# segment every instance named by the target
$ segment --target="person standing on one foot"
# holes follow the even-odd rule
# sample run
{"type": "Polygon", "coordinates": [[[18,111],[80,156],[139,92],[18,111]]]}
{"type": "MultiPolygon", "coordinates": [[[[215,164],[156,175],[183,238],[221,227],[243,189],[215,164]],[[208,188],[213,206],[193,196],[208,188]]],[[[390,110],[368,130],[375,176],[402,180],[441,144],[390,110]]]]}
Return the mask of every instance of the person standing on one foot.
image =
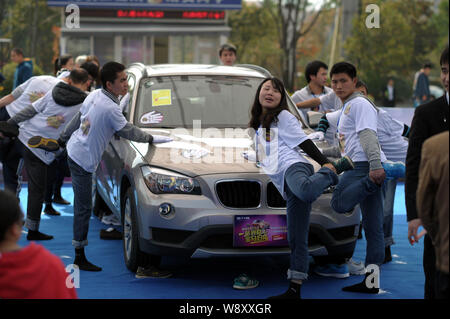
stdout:
{"type": "Polygon", "coordinates": [[[72,243],[75,248],[75,257],[74,264],[78,265],[81,270],[94,271],[101,271],[101,268],[89,262],[86,258],[84,248],[88,243],[87,239],[89,226],[89,222],[92,210],[92,176],[100,162],[103,152],[114,134],[126,139],[138,142],[147,143],[168,142],[172,139],[162,136],[153,136],[145,132],[128,122],[122,113],[118,96],[126,95],[128,88],[127,76],[123,65],[116,62],[107,62],[101,70],[102,89],[98,89],[89,94],[78,113],[74,116],[60,136],[57,142],[53,140],[53,144],[63,147],[67,141],[68,164],[71,172],[74,195],[74,221],[73,228],[74,234],[72,243]]]}
{"type": "MultiPolygon", "coordinates": [[[[331,202],[332,208],[339,213],[345,213],[353,210],[356,205],[360,204],[363,226],[366,236],[367,242],[365,263],[366,267],[373,264],[379,266],[384,262],[383,203],[381,190],[385,177],[385,172],[382,165],[386,158],[380,147],[377,135],[377,111],[370,102],[360,95],[356,88],[357,78],[356,68],[352,64],[345,62],[340,62],[333,66],[330,73],[333,90],[343,103],[337,126],[339,142],[344,151],[344,154],[350,157],[355,166],[353,170],[344,173],[334,191],[331,202]]],[[[378,293],[379,287],[368,288],[365,283],[367,278],[370,274],[366,272],[366,277],[361,283],[348,287],[343,288],[344,291],[372,293],[378,293]]]]}
{"type": "Polygon", "coordinates": [[[267,78],[258,87],[251,113],[250,128],[254,129],[254,138],[257,163],[260,163],[264,171],[270,178],[280,193],[287,202],[287,222],[289,247],[291,248],[290,266],[287,275],[289,282],[289,287],[286,292],[280,295],[271,297],[271,299],[297,299],[301,297],[300,289],[303,282],[308,276],[308,236],[311,205],[329,186],[337,184],[338,180],[338,174],[344,170],[352,168],[352,163],[346,156],[337,162],[331,163],[305,134],[299,121],[289,110],[286,98],[286,92],[283,84],[278,78],[267,78]],[[322,166],[315,174],[313,165],[301,154],[300,150],[304,151],[307,155],[322,166]]]}

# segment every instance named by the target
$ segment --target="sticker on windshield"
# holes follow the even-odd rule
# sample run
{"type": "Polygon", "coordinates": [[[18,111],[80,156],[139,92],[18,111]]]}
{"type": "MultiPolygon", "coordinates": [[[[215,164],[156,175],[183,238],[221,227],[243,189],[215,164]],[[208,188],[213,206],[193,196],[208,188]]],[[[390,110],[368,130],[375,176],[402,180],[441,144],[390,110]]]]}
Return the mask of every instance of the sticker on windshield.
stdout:
{"type": "Polygon", "coordinates": [[[140,122],[143,124],[157,124],[162,122],[164,118],[164,117],[161,113],[154,111],[143,114],[142,117],[141,115],[140,122]]]}
{"type": "Polygon", "coordinates": [[[158,106],[165,106],[170,105],[172,104],[171,99],[171,90],[169,89],[166,89],[162,90],[153,90],[152,93],[152,105],[153,107],[158,106]]]}

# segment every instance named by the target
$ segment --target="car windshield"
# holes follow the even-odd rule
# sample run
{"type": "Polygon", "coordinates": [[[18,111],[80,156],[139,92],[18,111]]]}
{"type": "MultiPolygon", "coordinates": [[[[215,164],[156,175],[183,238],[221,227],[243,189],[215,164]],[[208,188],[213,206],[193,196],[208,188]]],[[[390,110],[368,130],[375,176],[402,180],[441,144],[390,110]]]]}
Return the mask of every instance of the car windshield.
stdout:
{"type": "Polygon", "coordinates": [[[201,120],[201,128],[213,127],[217,128],[238,127],[246,128],[249,122],[250,111],[257,88],[263,79],[258,78],[222,75],[175,75],[171,76],[160,76],[143,79],[140,83],[134,118],[134,123],[141,127],[164,128],[174,128],[178,127],[193,128],[193,121],[201,120]]]}

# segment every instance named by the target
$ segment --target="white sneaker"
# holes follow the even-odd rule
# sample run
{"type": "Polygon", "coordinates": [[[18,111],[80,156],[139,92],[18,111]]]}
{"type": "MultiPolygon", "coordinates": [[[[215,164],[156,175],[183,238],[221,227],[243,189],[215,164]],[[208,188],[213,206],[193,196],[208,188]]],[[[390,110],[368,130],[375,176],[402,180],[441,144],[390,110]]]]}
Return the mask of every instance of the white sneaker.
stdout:
{"type": "Polygon", "coordinates": [[[114,225],[119,226],[121,225],[120,221],[116,218],[114,214],[110,214],[112,215],[107,215],[103,216],[101,222],[107,225],[114,225]]]}
{"type": "Polygon", "coordinates": [[[364,275],[366,272],[364,264],[361,261],[357,262],[356,262],[352,258],[348,259],[346,263],[348,267],[350,275],[364,275]]]}

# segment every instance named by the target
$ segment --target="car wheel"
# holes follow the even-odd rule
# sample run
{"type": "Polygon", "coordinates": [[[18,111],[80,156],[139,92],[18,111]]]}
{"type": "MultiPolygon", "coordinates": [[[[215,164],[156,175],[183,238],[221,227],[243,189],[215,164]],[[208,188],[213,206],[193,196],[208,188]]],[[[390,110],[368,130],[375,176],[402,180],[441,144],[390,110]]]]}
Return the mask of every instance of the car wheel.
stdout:
{"type": "Polygon", "coordinates": [[[124,260],[127,268],[132,271],[135,272],[139,266],[145,263],[146,258],[146,254],[140,251],[139,246],[139,236],[137,223],[136,208],[136,204],[134,198],[132,189],[128,188],[124,196],[122,203],[122,215],[123,237],[123,246],[124,260]]]}

